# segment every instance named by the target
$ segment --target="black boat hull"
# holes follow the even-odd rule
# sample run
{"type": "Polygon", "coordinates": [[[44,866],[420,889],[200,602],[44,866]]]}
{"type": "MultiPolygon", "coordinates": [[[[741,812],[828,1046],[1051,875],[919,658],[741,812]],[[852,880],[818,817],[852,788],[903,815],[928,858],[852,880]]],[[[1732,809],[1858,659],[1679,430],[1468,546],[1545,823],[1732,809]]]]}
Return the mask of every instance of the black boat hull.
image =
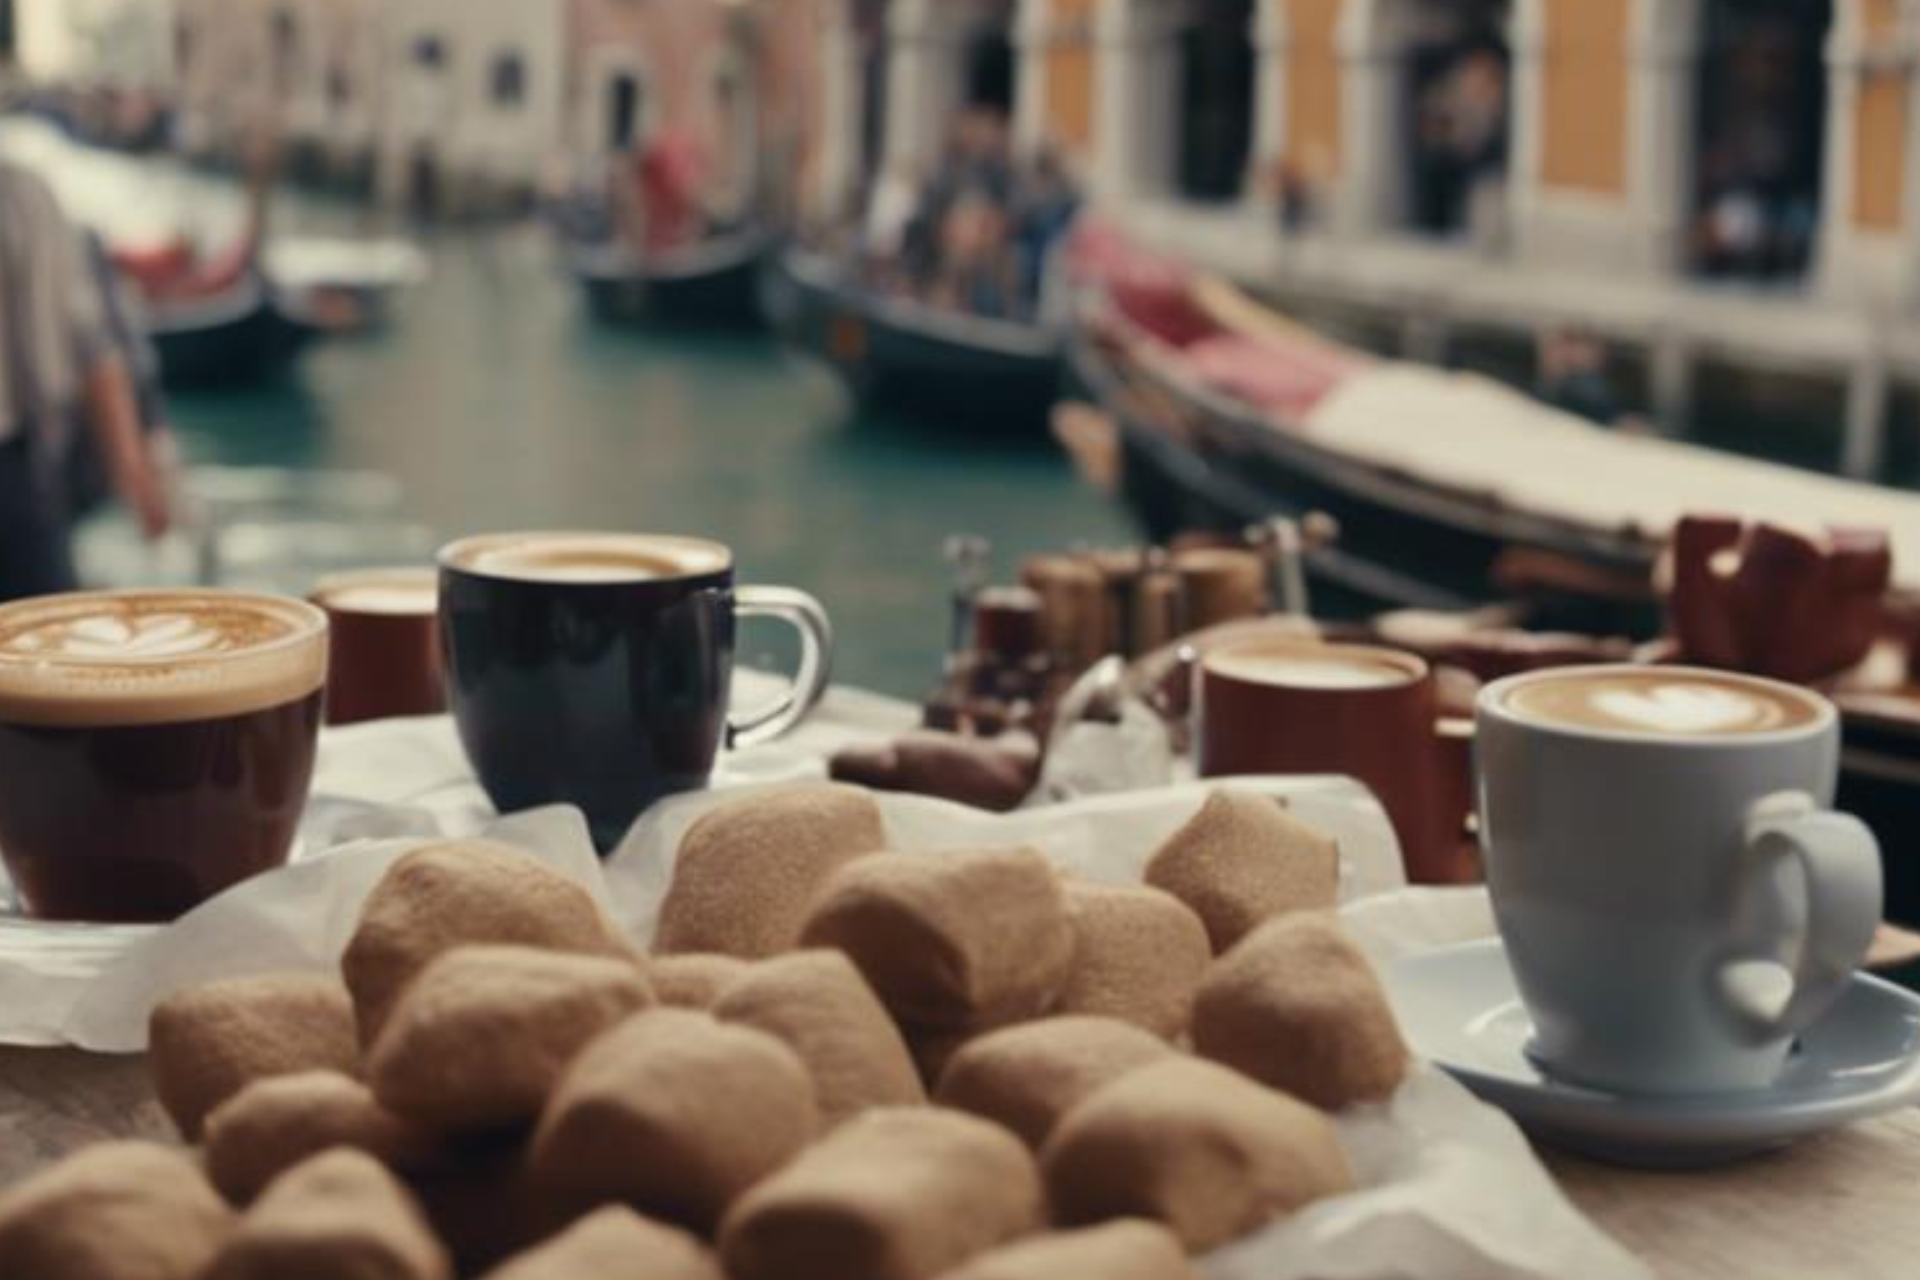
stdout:
{"type": "Polygon", "coordinates": [[[843,283],[838,266],[812,255],[788,254],[770,279],[769,314],[787,342],[833,369],[860,403],[900,409],[920,419],[977,433],[1041,439],[1061,390],[1063,344],[1057,335],[1042,327],[941,313],[910,302],[878,296],[843,283]]]}
{"type": "MultiPolygon", "coordinates": [[[[1083,332],[1072,347],[1073,374],[1079,390],[1104,408],[1120,430],[1123,497],[1151,537],[1161,541],[1190,530],[1238,530],[1276,516],[1328,516],[1339,525],[1338,544],[1310,553],[1307,564],[1316,588],[1332,597],[1341,616],[1362,616],[1393,608],[1466,609],[1510,597],[1495,581],[1494,566],[1512,551],[1539,552],[1625,579],[1647,577],[1657,549],[1634,539],[1595,540],[1575,528],[1515,517],[1492,506],[1435,494],[1416,480],[1345,459],[1247,409],[1175,386],[1170,379],[1124,375],[1096,337],[1083,332]]],[[[1651,635],[1661,626],[1660,610],[1652,601],[1597,599],[1551,600],[1551,616],[1534,619],[1539,626],[1602,634],[1651,635]]]]}
{"type": "Polygon", "coordinates": [[[158,354],[163,384],[174,389],[199,389],[246,385],[280,374],[319,332],[318,326],[272,289],[255,285],[220,298],[184,303],[169,303],[155,309],[149,318],[149,332],[158,354]]]}
{"type": "Polygon", "coordinates": [[[761,274],[767,264],[771,243],[765,236],[750,236],[698,248],[673,261],[653,266],[638,264],[625,255],[597,248],[574,247],[568,251],[569,268],[581,287],[591,315],[598,321],[612,325],[688,325],[719,328],[756,328],[765,323],[761,308],[761,274]]]}

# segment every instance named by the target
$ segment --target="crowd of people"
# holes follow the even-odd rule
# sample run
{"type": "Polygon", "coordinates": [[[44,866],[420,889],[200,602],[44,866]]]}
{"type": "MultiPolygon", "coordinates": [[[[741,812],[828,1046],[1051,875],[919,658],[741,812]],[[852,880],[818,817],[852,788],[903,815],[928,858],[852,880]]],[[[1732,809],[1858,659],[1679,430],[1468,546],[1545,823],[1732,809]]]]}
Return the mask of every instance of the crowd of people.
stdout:
{"type": "Polygon", "coordinates": [[[927,175],[899,166],[880,174],[867,201],[861,248],[870,283],[886,292],[905,294],[934,307],[995,319],[1030,320],[1048,311],[1050,266],[1080,207],[1080,191],[1057,154],[1044,149],[1030,159],[1016,158],[1005,113],[978,107],[959,116],[936,167],[927,175]]]}

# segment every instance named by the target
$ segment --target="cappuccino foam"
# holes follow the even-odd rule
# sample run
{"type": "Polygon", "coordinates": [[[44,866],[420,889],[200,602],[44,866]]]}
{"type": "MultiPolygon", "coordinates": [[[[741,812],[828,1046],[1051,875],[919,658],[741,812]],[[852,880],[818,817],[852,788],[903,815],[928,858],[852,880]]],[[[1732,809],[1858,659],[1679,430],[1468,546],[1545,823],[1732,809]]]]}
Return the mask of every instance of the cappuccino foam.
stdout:
{"type": "Polygon", "coordinates": [[[1513,713],[1531,720],[1570,727],[1686,738],[1734,736],[1775,732],[1811,723],[1819,717],[1817,703],[1764,684],[1694,670],[1649,668],[1643,671],[1574,672],[1538,678],[1519,685],[1506,694],[1502,704],[1513,713]]]}
{"type": "Polygon", "coordinates": [[[227,717],[283,705],[315,693],[325,682],[327,662],[326,619],[317,609],[292,599],[205,590],[82,593],[38,598],[0,606],[0,721],[52,727],[92,727],[171,723],[227,717]]]}
{"type": "Polygon", "coordinates": [[[1359,690],[1402,686],[1417,677],[1414,672],[1384,658],[1372,658],[1363,650],[1299,648],[1230,650],[1207,656],[1204,664],[1212,672],[1232,679],[1284,688],[1337,691],[1359,690]]]}
{"type": "Polygon", "coordinates": [[[314,592],[315,601],[333,612],[398,616],[428,615],[437,612],[438,596],[437,575],[431,570],[398,569],[394,570],[372,570],[334,575],[322,580],[314,592]]]}
{"type": "Polygon", "coordinates": [[[442,554],[442,561],[451,567],[489,577],[520,581],[589,585],[612,585],[705,575],[725,571],[731,564],[731,553],[722,545],[698,539],[660,535],[561,533],[486,535],[455,543],[442,554]]]}

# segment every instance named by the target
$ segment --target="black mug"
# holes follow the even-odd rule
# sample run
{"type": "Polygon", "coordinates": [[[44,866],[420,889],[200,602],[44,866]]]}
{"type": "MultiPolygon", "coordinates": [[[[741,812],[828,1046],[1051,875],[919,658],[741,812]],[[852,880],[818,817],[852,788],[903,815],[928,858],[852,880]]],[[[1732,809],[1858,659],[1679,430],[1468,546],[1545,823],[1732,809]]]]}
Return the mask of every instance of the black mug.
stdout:
{"type": "Polygon", "coordinates": [[[440,552],[440,630],[449,701],[468,759],[501,813],[558,802],[583,810],[599,849],[609,851],[644,810],[664,796],[705,786],[722,744],[738,748],[775,739],[797,726],[826,690],[832,646],[831,626],[822,607],[806,594],[786,588],[735,586],[732,552],[717,542],[660,535],[578,533],[519,533],[478,536],[455,542],[440,552]],[[791,687],[773,703],[741,718],[728,717],[737,617],[770,616],[791,623],[802,636],[800,668],[791,687]]]}

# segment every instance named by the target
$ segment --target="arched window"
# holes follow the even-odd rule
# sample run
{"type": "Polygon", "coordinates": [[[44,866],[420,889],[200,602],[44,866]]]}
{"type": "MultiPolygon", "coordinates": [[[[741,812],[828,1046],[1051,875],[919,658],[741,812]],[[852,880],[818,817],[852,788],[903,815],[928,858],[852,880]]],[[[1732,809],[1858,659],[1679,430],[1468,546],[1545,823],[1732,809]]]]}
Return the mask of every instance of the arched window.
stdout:
{"type": "Polygon", "coordinates": [[[1687,239],[1693,269],[1707,275],[1753,279],[1793,278],[1804,274],[1813,260],[1821,211],[1828,95],[1823,51],[1832,17],[1831,0],[1713,0],[1704,6],[1694,89],[1693,165],[1683,197],[1690,202],[1687,239]]]}
{"type": "Polygon", "coordinates": [[[624,68],[607,77],[603,99],[605,131],[603,135],[605,148],[610,152],[621,153],[633,150],[645,136],[646,108],[644,84],[639,72],[624,68]]]}
{"type": "Polygon", "coordinates": [[[1214,0],[1195,6],[1178,33],[1177,106],[1179,116],[1172,170],[1178,195],[1197,201],[1226,202],[1239,199],[1245,191],[1252,156],[1257,75],[1253,40],[1254,0],[1214,0]]]}
{"type": "Polygon", "coordinates": [[[967,36],[964,53],[964,105],[970,108],[992,110],[1011,118],[1016,101],[1017,59],[1012,37],[1012,14],[986,13],[967,36]]]}
{"type": "Polygon", "coordinates": [[[1449,0],[1419,13],[1404,54],[1401,128],[1406,142],[1404,225],[1429,236],[1452,237],[1475,232],[1497,216],[1507,171],[1510,119],[1510,62],[1507,34],[1508,4],[1503,0],[1449,0]]]}
{"type": "Polygon", "coordinates": [[[490,97],[496,108],[504,110],[516,109],[525,103],[527,89],[525,60],[518,52],[506,51],[496,55],[490,67],[490,97]]]}
{"type": "Polygon", "coordinates": [[[1345,218],[1366,231],[1397,230],[1480,243],[1496,242],[1505,231],[1513,92],[1509,34],[1512,10],[1531,0],[1349,0],[1342,17],[1342,120],[1349,143],[1342,181],[1345,218]]]}
{"type": "Polygon", "coordinates": [[[884,157],[888,75],[888,43],[886,25],[889,6],[888,0],[855,0],[852,17],[853,34],[861,71],[861,90],[858,126],[857,171],[860,187],[864,190],[881,168],[884,157]]]}

